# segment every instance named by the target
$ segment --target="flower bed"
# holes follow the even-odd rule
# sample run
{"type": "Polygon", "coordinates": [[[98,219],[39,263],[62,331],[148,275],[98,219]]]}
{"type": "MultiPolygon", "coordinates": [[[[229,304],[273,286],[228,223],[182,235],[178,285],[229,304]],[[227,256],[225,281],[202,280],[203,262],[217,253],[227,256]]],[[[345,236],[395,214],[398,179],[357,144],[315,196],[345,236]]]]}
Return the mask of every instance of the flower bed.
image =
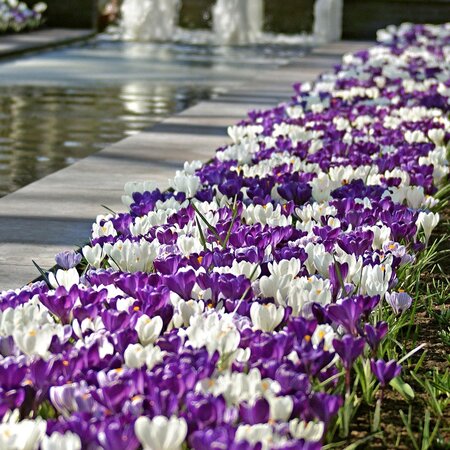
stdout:
{"type": "Polygon", "coordinates": [[[402,290],[420,265],[433,229],[439,222],[437,191],[448,175],[446,155],[449,139],[449,60],[450,27],[404,26],[379,32],[380,45],[344,58],[343,64],[313,83],[298,84],[292,101],[268,111],[251,112],[248,119],[228,130],[233,143],[218,150],[214,159],[207,164],[189,163],[171,179],[171,189],[163,193],[150,183],[129,183],[123,199],[131,212],[97,217],[90,243],[80,254],[68,253],[57,255],[58,270],[44,275],[46,280],[0,296],[0,416],[0,448],[149,449],[314,449],[348,436],[361,402],[373,411],[371,429],[379,431],[383,397],[392,390],[408,400],[415,395],[401,377],[402,364],[417,350],[400,356],[391,339],[414,299],[402,290]]]}
{"type": "Polygon", "coordinates": [[[0,33],[11,32],[18,32],[35,29],[41,26],[44,20],[43,14],[47,7],[45,3],[41,2],[35,4],[33,8],[29,8],[26,3],[15,0],[0,0],[0,33]]]}

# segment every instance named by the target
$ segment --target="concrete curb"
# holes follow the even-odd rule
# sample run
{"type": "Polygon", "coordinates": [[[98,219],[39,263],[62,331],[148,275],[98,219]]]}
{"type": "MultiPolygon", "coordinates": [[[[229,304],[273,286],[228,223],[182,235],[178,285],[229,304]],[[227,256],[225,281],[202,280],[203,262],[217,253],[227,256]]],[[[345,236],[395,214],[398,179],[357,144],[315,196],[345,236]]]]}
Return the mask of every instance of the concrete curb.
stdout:
{"type": "Polygon", "coordinates": [[[8,34],[0,38],[0,59],[8,58],[42,50],[51,49],[90,39],[97,33],[92,30],[82,29],[48,28],[34,31],[27,33],[8,34]]]}

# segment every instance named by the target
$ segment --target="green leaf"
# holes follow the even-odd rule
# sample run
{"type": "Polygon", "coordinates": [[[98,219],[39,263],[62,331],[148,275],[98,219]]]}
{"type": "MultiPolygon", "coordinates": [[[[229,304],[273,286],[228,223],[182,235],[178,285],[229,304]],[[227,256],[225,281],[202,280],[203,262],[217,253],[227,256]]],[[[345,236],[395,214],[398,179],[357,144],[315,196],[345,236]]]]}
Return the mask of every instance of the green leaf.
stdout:
{"type": "Polygon", "coordinates": [[[223,248],[226,249],[226,247],[230,238],[232,229],[236,220],[238,213],[237,204],[236,206],[237,200],[235,196],[233,207],[233,210],[232,219],[228,230],[226,236],[225,240],[223,242],[223,248]]]}
{"type": "Polygon", "coordinates": [[[404,399],[408,401],[412,401],[415,397],[414,391],[413,390],[410,385],[403,381],[400,377],[396,377],[389,383],[391,387],[397,391],[404,399]]]}
{"type": "Polygon", "coordinates": [[[33,259],[32,261],[33,263],[48,286],[48,287],[52,288],[52,286],[50,282],[46,271],[44,271],[33,259]]]}
{"type": "Polygon", "coordinates": [[[196,224],[199,231],[200,237],[200,239],[201,243],[205,250],[207,250],[207,247],[205,238],[203,233],[203,229],[202,229],[200,224],[199,221],[198,217],[196,217],[196,224]]]}
{"type": "Polygon", "coordinates": [[[378,432],[373,434],[372,434],[360,439],[356,441],[350,445],[344,448],[344,450],[355,450],[361,446],[363,444],[375,438],[376,437],[380,437],[384,434],[382,432],[378,432]]]}
{"type": "Polygon", "coordinates": [[[200,218],[205,224],[209,230],[216,238],[219,243],[223,248],[224,244],[220,236],[215,227],[212,226],[204,216],[192,202],[191,203],[191,204],[197,214],[200,218]]]}
{"type": "Polygon", "coordinates": [[[115,215],[117,214],[116,212],[107,206],[102,204],[101,207],[102,207],[111,213],[115,215]]]}

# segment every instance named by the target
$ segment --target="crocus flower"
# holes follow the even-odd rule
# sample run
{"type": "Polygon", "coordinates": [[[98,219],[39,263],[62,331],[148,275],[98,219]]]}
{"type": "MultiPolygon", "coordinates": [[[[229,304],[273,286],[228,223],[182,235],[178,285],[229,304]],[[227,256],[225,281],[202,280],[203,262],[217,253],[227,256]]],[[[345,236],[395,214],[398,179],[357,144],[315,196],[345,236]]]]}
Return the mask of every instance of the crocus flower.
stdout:
{"type": "Polygon", "coordinates": [[[365,324],[364,328],[367,342],[375,353],[380,343],[386,335],[388,331],[388,324],[385,322],[378,322],[375,327],[370,324],[365,324]]]}
{"type": "Polygon", "coordinates": [[[349,335],[345,335],[342,339],[333,339],[333,346],[336,352],[340,357],[345,368],[348,369],[352,366],[354,361],[362,354],[364,347],[365,343],[364,339],[360,338],[355,338],[349,335]]]}
{"type": "Polygon", "coordinates": [[[174,417],[169,418],[162,416],[157,416],[152,419],[145,417],[139,417],[135,424],[135,432],[144,449],[145,450],[151,450],[155,449],[164,450],[179,450],[187,435],[187,425],[185,420],[174,417]]]}
{"type": "Polygon", "coordinates": [[[394,292],[390,293],[386,293],[385,297],[387,301],[392,308],[395,314],[397,315],[402,313],[410,308],[412,303],[412,298],[405,292],[394,292]]]}
{"type": "Polygon", "coordinates": [[[66,251],[59,253],[55,256],[55,260],[59,267],[60,267],[65,270],[68,270],[74,267],[75,267],[81,262],[82,256],[81,254],[71,250],[67,251],[66,251]]]}
{"type": "Polygon", "coordinates": [[[377,360],[371,359],[371,368],[372,372],[376,377],[380,383],[383,388],[393,379],[399,375],[401,371],[401,367],[395,360],[391,360],[387,362],[383,360],[377,360]]]}

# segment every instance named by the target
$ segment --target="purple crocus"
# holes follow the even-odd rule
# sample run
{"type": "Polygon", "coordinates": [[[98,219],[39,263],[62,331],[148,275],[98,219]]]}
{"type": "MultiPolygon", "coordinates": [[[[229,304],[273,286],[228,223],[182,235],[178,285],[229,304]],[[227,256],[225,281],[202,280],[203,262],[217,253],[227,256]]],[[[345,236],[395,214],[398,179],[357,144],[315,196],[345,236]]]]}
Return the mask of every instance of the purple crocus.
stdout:
{"type": "Polygon", "coordinates": [[[355,338],[349,335],[345,335],[342,339],[333,339],[333,346],[336,352],[340,357],[344,366],[348,370],[352,366],[354,362],[363,352],[365,343],[364,339],[360,338],[355,338]]]}
{"type": "Polygon", "coordinates": [[[55,260],[58,266],[65,270],[68,270],[75,267],[80,263],[82,259],[82,255],[72,250],[67,250],[69,251],[64,251],[59,253],[55,256],[55,260]]]}
{"type": "Polygon", "coordinates": [[[401,371],[401,367],[395,360],[391,360],[387,362],[381,359],[377,360],[372,359],[370,363],[372,372],[376,377],[380,383],[382,387],[385,387],[391,380],[395,378],[399,375],[401,371]]]}
{"type": "Polygon", "coordinates": [[[388,324],[385,322],[378,322],[375,327],[369,324],[365,324],[364,328],[365,332],[366,340],[373,352],[376,352],[380,343],[386,335],[388,331],[388,324]]]}
{"type": "Polygon", "coordinates": [[[328,317],[336,323],[343,326],[347,332],[354,335],[358,335],[358,325],[360,321],[363,310],[360,302],[350,298],[344,300],[339,304],[334,304],[329,306],[327,313],[328,313],[328,317]]]}
{"type": "Polygon", "coordinates": [[[270,413],[270,407],[268,402],[265,398],[261,398],[250,404],[246,403],[242,403],[239,408],[239,414],[243,422],[244,423],[252,425],[260,423],[267,423],[269,419],[270,413]]]}
{"type": "Polygon", "coordinates": [[[394,292],[390,293],[386,293],[385,296],[386,300],[392,308],[396,315],[402,314],[402,313],[410,308],[412,303],[412,298],[405,292],[394,292]]]}

